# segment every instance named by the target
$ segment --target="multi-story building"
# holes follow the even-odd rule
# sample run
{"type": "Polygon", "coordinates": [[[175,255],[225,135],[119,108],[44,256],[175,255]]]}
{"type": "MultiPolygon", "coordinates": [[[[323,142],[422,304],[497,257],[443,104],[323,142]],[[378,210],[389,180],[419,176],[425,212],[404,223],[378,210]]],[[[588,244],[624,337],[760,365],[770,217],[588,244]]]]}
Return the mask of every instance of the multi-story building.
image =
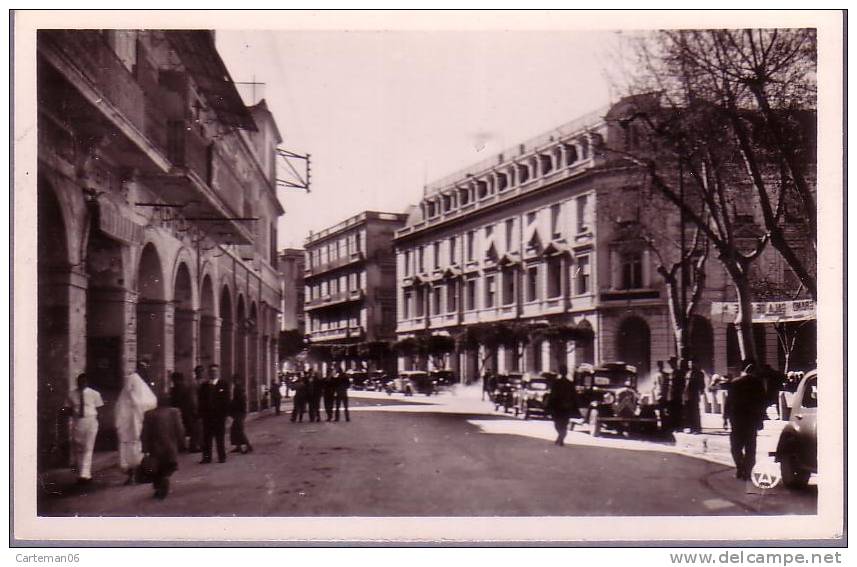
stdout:
{"type": "MultiPolygon", "coordinates": [[[[573,330],[576,340],[536,340],[515,347],[475,348],[472,342],[457,341],[457,351],[446,356],[446,365],[469,382],[485,369],[501,372],[555,370],[561,362],[573,369],[578,363],[620,360],[637,365],[643,374],[676,353],[664,281],[657,272],[652,250],[634,229],[633,216],[624,219],[646,176],[610,149],[628,150],[629,132],[615,120],[628,112],[630,101],[622,101],[611,107],[561,126],[544,135],[426,186],[423,198],[396,236],[398,339],[426,332],[461,337],[465,328],[479,322],[511,321],[573,330]]],[[[734,301],[734,291],[721,265],[712,257],[708,262],[705,290],[691,328],[692,352],[707,370],[724,371],[738,362],[737,339],[733,324],[711,315],[713,301],[734,301]]],[[[775,367],[781,354],[773,325],[761,325],[756,334],[759,355],[775,367]]],[[[771,268],[782,279],[788,271],[776,252],[768,248],[755,271],[771,268]]],[[[667,217],[648,219],[678,234],[678,210],[673,208],[667,217]]],[[[399,356],[401,370],[427,364],[423,357],[399,356]]]]}
{"type": "Polygon", "coordinates": [[[296,330],[301,334],[305,334],[305,317],[304,306],[305,300],[304,287],[305,253],[303,249],[288,248],[280,251],[279,256],[279,269],[283,284],[282,296],[283,300],[281,312],[281,330],[296,330]]]}
{"type": "Polygon", "coordinates": [[[150,360],[149,381],[161,392],[168,390],[170,373],[182,372],[189,381],[195,365],[219,364],[223,375],[243,382],[253,411],[276,365],[277,316],[281,303],[281,286],[276,266],[276,222],[283,211],[275,193],[275,147],[282,139],[264,101],[248,108],[242,101],[208,31],[43,30],[38,33],[38,364],[38,428],[40,465],[62,452],[63,439],[55,417],[77,375],[85,371],[106,402],[98,437],[108,445],[112,427],[112,405],[122,386],[123,378],[143,358],[150,360]]]}
{"type": "Polygon", "coordinates": [[[396,303],[395,257],[392,243],[395,232],[405,224],[405,214],[366,211],[324,230],[310,235],[305,241],[306,261],[304,279],[307,328],[311,343],[315,345],[355,345],[395,339],[396,303]]]}

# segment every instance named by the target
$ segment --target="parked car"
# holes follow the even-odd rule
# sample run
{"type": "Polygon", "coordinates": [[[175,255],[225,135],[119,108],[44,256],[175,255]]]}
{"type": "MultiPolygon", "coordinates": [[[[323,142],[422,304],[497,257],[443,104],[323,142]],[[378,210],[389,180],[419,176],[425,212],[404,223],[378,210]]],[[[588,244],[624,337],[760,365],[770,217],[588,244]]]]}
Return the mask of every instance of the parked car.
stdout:
{"type": "Polygon", "coordinates": [[[382,371],[381,370],[370,371],[366,389],[374,391],[386,391],[390,383],[394,380],[394,376],[389,375],[382,371]]]}
{"type": "Polygon", "coordinates": [[[515,415],[523,414],[524,419],[529,419],[531,415],[536,414],[547,417],[548,413],[545,407],[549,396],[553,380],[556,379],[549,373],[543,373],[540,375],[526,375],[520,388],[513,393],[513,403],[515,410],[515,415]]]}
{"type": "Polygon", "coordinates": [[[575,382],[579,405],[584,421],[589,424],[591,436],[599,436],[603,428],[609,428],[621,433],[628,431],[655,433],[659,428],[658,410],[651,396],[640,394],[637,389],[637,372],[635,367],[621,362],[609,362],[596,367],[586,364],[580,366],[575,374],[575,382]]]}
{"type": "Polygon", "coordinates": [[[450,390],[458,381],[453,371],[444,369],[445,370],[435,370],[430,372],[430,374],[435,383],[437,390],[450,390]]]}
{"type": "Polygon", "coordinates": [[[793,400],[790,420],[781,432],[776,450],[771,454],[780,465],[781,474],[784,485],[789,488],[801,488],[806,486],[812,474],[817,474],[817,438],[816,419],[818,395],[817,369],[807,373],[798,385],[793,400]]]}
{"type": "Polygon", "coordinates": [[[426,371],[404,371],[399,374],[397,379],[393,381],[393,391],[404,393],[407,397],[417,393],[421,393],[429,396],[436,393],[436,385],[434,380],[426,371]]]}
{"type": "Polygon", "coordinates": [[[499,375],[495,377],[495,386],[492,398],[495,406],[495,412],[502,407],[505,414],[514,406],[514,394],[520,388],[523,381],[523,375],[518,373],[499,375]]]}
{"type": "Polygon", "coordinates": [[[356,390],[364,390],[368,389],[368,381],[369,377],[367,372],[363,371],[351,370],[347,370],[346,375],[350,378],[351,387],[356,390]]]}

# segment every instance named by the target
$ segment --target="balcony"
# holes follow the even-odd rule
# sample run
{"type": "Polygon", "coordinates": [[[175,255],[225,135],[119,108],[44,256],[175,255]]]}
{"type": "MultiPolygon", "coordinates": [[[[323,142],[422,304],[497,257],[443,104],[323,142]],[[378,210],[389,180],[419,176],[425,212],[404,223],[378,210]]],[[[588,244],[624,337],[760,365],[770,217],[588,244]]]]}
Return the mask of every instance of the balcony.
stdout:
{"type": "Polygon", "coordinates": [[[634,289],[630,290],[607,291],[599,293],[599,299],[602,301],[620,301],[643,300],[658,300],[660,296],[659,290],[645,289],[634,289]]]}
{"type": "Polygon", "coordinates": [[[363,338],[364,331],[362,326],[350,326],[332,329],[313,331],[310,332],[311,341],[316,342],[320,342],[347,339],[358,339],[363,338]]]}
{"type": "MultiPolygon", "coordinates": [[[[38,52],[74,91],[66,93],[67,115],[63,117],[86,134],[89,127],[96,136],[105,134],[105,126],[120,133],[121,137],[111,137],[111,143],[104,147],[103,152],[119,157],[124,164],[137,168],[142,172],[165,172],[171,167],[166,158],[167,140],[166,116],[163,111],[162,93],[158,87],[144,88],[118,57],[98,30],[39,30],[38,35],[38,52]]],[[[56,92],[50,92],[47,96],[62,96],[56,92]]]]}
{"type": "Polygon", "coordinates": [[[352,252],[344,256],[317,266],[310,266],[305,268],[305,277],[313,276],[364,261],[366,258],[365,254],[361,251],[352,252]]]}
{"type": "Polygon", "coordinates": [[[363,300],[365,296],[364,290],[357,289],[335,294],[331,294],[313,299],[305,303],[304,311],[310,311],[325,307],[363,300]]]}

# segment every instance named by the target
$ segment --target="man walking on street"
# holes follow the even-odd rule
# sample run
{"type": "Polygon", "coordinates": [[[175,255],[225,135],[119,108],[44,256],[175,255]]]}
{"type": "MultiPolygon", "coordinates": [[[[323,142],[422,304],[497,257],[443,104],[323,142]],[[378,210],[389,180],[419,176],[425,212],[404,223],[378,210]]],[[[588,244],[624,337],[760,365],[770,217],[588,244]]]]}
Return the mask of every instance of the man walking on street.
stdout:
{"type": "Polygon", "coordinates": [[[766,400],[764,384],[756,371],[755,364],[751,361],[745,361],[745,368],[738,377],[730,381],[727,386],[726,415],[731,424],[730,439],[731,452],[736,466],[736,478],[745,480],[749,480],[756,460],[756,440],[758,430],[762,428],[766,400]]]}
{"type": "Polygon", "coordinates": [[[568,429],[569,422],[576,408],[576,393],[574,384],[567,378],[567,367],[561,366],[559,370],[560,377],[555,380],[548,399],[547,408],[552,417],[557,434],[557,438],[555,444],[559,446],[564,446],[564,442],[568,429]]]}
{"type": "MultiPolygon", "coordinates": [[[[171,376],[172,385],[169,398],[171,406],[176,408],[180,411],[184,431],[186,434],[191,433],[197,418],[197,401],[192,388],[185,384],[182,372],[173,372],[171,376]]],[[[193,443],[193,438],[190,442],[193,443]]]]}
{"type": "Polygon", "coordinates": [[[684,424],[691,434],[698,434],[702,432],[701,424],[700,405],[700,396],[704,393],[705,387],[705,377],[702,371],[698,367],[693,358],[688,361],[689,368],[686,375],[683,399],[683,406],[684,424]]]}
{"type": "Polygon", "coordinates": [[[230,394],[229,385],[220,379],[220,366],[212,363],[209,367],[209,381],[201,386],[199,392],[199,413],[202,418],[203,432],[203,454],[201,464],[212,463],[212,444],[216,442],[218,459],[221,463],[226,461],[225,438],[225,425],[229,410],[230,394]]]}
{"type": "Polygon", "coordinates": [[[334,414],[334,406],[336,395],[336,384],[335,379],[332,373],[328,373],[326,377],[322,379],[322,394],[324,407],[327,421],[332,421],[334,414]]]}
{"type": "Polygon", "coordinates": [[[322,392],[322,387],[320,375],[316,373],[311,373],[310,378],[307,384],[307,397],[310,422],[321,422],[320,411],[322,392]]]}
{"type": "Polygon", "coordinates": [[[169,398],[163,394],[158,396],[158,406],[154,409],[147,411],[144,415],[141,437],[143,452],[147,454],[152,464],[152,480],[155,491],[153,496],[159,499],[166,498],[170,486],[169,481],[170,477],[178,468],[177,460],[179,451],[183,451],[185,447],[185,432],[180,411],[176,408],[169,405],[169,398]]]}
{"type": "Polygon", "coordinates": [[[280,390],[280,384],[276,380],[271,382],[270,391],[269,389],[270,394],[271,402],[275,411],[275,415],[280,415],[281,411],[281,404],[282,398],[280,390]]]}
{"type": "Polygon", "coordinates": [[[77,388],[69,393],[65,407],[70,408],[72,412],[72,442],[74,465],[78,475],[78,484],[85,484],[91,482],[91,466],[95,441],[98,430],[97,410],[104,405],[101,395],[96,391],[88,387],[88,380],[86,374],[80,374],[77,378],[77,388]]]}
{"type": "Polygon", "coordinates": [[[340,408],[344,406],[344,415],[346,421],[350,421],[348,391],[350,384],[350,379],[347,373],[341,372],[335,377],[335,421],[340,421],[340,408]]]}

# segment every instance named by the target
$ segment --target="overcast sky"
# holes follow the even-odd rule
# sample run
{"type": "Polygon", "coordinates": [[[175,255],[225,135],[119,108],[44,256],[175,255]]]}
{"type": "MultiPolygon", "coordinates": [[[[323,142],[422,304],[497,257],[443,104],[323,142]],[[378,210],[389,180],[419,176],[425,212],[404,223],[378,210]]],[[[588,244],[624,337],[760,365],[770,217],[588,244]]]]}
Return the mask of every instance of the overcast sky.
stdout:
{"type": "Polygon", "coordinates": [[[431,32],[397,31],[217,31],[217,45],[235,82],[263,81],[254,94],[251,87],[240,87],[248,105],[264,98],[275,117],[284,139],[281,148],[312,155],[312,186],[309,195],[295,189],[278,189],[286,213],[280,222],[279,247],[302,247],[305,236],[367,209],[398,212],[420,200],[424,183],[444,176],[607,104],[612,96],[605,71],[614,53],[615,35],[605,32],[447,31],[431,32]]]}

